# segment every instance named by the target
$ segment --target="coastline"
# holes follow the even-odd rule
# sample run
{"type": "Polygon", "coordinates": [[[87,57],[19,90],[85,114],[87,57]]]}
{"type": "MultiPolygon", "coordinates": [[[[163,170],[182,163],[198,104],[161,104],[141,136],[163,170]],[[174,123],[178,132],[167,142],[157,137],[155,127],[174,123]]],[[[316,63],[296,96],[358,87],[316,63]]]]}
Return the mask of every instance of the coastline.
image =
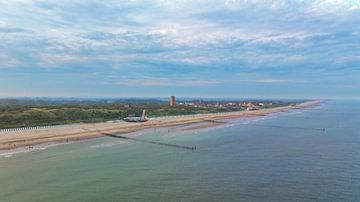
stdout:
{"type": "Polygon", "coordinates": [[[49,143],[64,143],[95,138],[104,137],[101,133],[129,134],[147,129],[151,129],[178,126],[185,126],[197,123],[205,123],[205,126],[199,126],[191,127],[187,130],[193,130],[200,129],[204,127],[212,127],[221,124],[221,120],[250,117],[255,117],[266,116],[273,113],[284,112],[295,110],[311,108],[311,107],[318,106],[322,101],[316,100],[302,103],[292,106],[288,106],[265,109],[254,111],[243,111],[214,114],[204,114],[167,117],[153,118],[147,122],[139,123],[130,123],[122,121],[118,122],[112,122],[88,124],[65,125],[51,128],[41,128],[29,130],[5,132],[0,133],[0,152],[23,147],[29,147],[49,143]]]}

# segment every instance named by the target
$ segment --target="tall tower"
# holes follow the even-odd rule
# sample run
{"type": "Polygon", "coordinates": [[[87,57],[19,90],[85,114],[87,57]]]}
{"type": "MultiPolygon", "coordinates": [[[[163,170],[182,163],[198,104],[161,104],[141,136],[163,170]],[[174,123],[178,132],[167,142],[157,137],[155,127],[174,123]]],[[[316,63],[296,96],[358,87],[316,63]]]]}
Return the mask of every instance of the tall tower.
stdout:
{"type": "Polygon", "coordinates": [[[175,106],[175,96],[170,96],[170,106],[175,106]]]}

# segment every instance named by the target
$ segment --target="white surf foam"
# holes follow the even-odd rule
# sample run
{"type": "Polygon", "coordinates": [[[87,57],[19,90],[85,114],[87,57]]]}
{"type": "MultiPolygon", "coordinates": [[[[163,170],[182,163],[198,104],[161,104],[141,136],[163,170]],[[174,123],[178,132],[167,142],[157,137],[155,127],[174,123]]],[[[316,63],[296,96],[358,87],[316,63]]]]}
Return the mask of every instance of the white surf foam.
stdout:
{"type": "Polygon", "coordinates": [[[128,141],[120,140],[122,141],[108,142],[94,145],[92,145],[89,147],[92,149],[108,148],[111,147],[115,145],[125,144],[129,142],[128,141]]]}
{"type": "Polygon", "coordinates": [[[65,142],[61,143],[49,143],[25,147],[22,147],[1,152],[0,150],[0,157],[7,158],[13,157],[15,155],[32,152],[41,151],[54,147],[62,145],[70,144],[74,142],[65,142]]]}

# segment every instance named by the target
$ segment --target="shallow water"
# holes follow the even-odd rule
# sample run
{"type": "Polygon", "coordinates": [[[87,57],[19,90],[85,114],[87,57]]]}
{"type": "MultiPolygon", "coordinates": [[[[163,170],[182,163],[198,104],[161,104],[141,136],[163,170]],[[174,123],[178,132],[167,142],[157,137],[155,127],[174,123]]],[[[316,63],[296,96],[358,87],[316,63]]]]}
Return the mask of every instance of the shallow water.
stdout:
{"type": "Polygon", "coordinates": [[[16,154],[8,158],[0,157],[0,201],[125,201],[287,201],[291,200],[304,201],[360,201],[360,102],[331,102],[319,108],[299,112],[281,113],[256,120],[257,124],[272,126],[296,126],[314,128],[326,128],[325,132],[314,130],[306,130],[291,128],[281,128],[252,125],[254,120],[243,120],[239,123],[248,123],[248,125],[236,125],[235,121],[231,127],[221,127],[211,130],[189,131],[185,133],[174,130],[157,130],[148,135],[136,136],[143,139],[190,146],[196,145],[198,150],[194,151],[116,139],[109,137],[52,147],[45,150],[16,154]]]}

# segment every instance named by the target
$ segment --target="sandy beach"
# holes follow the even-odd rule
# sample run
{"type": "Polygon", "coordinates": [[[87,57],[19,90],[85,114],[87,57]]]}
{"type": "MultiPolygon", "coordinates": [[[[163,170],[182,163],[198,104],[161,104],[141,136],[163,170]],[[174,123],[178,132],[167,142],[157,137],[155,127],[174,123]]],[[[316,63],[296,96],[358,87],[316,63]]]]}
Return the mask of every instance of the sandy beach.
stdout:
{"type": "MultiPolygon", "coordinates": [[[[153,118],[147,122],[139,123],[132,123],[121,121],[108,122],[104,123],[82,124],[64,125],[46,128],[39,128],[27,130],[0,132],[0,152],[6,150],[54,142],[55,143],[67,142],[94,138],[103,137],[102,133],[107,133],[126,134],[147,129],[186,125],[197,123],[210,123],[203,126],[197,126],[193,129],[197,129],[203,127],[211,127],[214,120],[215,121],[237,118],[250,117],[265,116],[272,113],[309,108],[319,105],[322,101],[309,101],[293,106],[289,106],[251,111],[243,111],[226,113],[177,116],[153,118]]],[[[222,123],[215,122],[213,125],[215,126],[222,123]]]]}

